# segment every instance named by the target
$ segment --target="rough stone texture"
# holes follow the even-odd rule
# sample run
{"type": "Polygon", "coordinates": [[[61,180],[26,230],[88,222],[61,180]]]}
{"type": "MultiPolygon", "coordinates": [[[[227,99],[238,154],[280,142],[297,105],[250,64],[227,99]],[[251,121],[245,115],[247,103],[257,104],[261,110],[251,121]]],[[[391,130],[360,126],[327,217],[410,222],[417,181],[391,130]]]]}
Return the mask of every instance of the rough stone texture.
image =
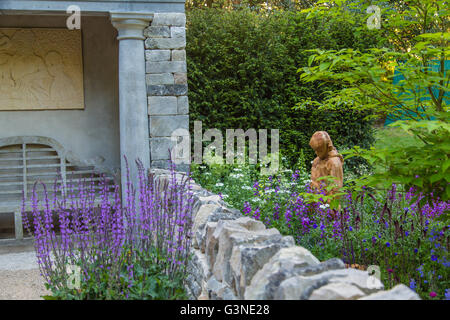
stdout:
{"type": "Polygon", "coordinates": [[[172,61],[185,61],[186,59],[186,51],[184,50],[172,50],[172,61]]]}
{"type": "Polygon", "coordinates": [[[211,276],[206,285],[206,289],[208,297],[211,300],[236,300],[236,297],[230,287],[226,284],[217,280],[214,276],[211,276]]]}
{"type": "Polygon", "coordinates": [[[160,115],[177,114],[178,110],[178,105],[177,98],[175,97],[169,96],[165,97],[155,96],[149,96],[148,99],[148,114],[151,115],[160,115]]]}
{"type": "Polygon", "coordinates": [[[302,300],[307,299],[311,296],[313,291],[323,286],[337,282],[341,283],[345,283],[356,287],[365,294],[369,294],[383,289],[382,283],[374,279],[377,282],[371,283],[369,281],[369,276],[367,272],[354,269],[343,269],[343,262],[338,259],[331,259],[316,266],[303,268],[296,271],[297,276],[293,277],[282,282],[275,296],[276,299],[298,299],[302,300]],[[372,283],[375,287],[371,287],[372,283]]]}
{"type": "Polygon", "coordinates": [[[207,263],[204,255],[198,250],[192,249],[192,257],[188,264],[187,269],[188,278],[186,279],[187,285],[193,297],[197,297],[201,294],[202,290],[202,283],[203,279],[207,279],[210,273],[209,272],[207,263]]]}
{"type": "Polygon", "coordinates": [[[188,96],[180,96],[178,97],[177,98],[177,104],[178,114],[188,114],[189,112],[188,96]]]}
{"type": "Polygon", "coordinates": [[[0,300],[43,300],[42,296],[51,295],[51,292],[44,287],[45,280],[40,275],[39,269],[29,269],[27,270],[0,270],[0,300]]]}
{"type": "Polygon", "coordinates": [[[180,128],[188,130],[188,115],[176,115],[174,116],[154,116],[150,117],[150,137],[170,137],[175,130],[180,128]]]}
{"type": "Polygon", "coordinates": [[[274,300],[304,300],[308,299],[312,291],[325,285],[328,283],[328,278],[323,277],[321,278],[313,278],[301,276],[296,276],[285,279],[281,282],[274,296],[274,300]]]}
{"type": "Polygon", "coordinates": [[[230,259],[232,252],[234,246],[245,243],[259,243],[269,239],[275,239],[280,240],[281,236],[278,230],[274,229],[265,229],[264,223],[245,217],[236,220],[224,221],[219,221],[210,241],[213,250],[209,250],[207,245],[207,257],[210,264],[213,268],[212,271],[218,281],[222,281],[230,285],[232,282],[230,259]]]}
{"type": "MultiPolygon", "coordinates": [[[[175,130],[180,129],[188,130],[189,124],[189,111],[187,95],[187,72],[185,47],[186,43],[185,13],[155,13],[151,25],[145,29],[144,34],[146,38],[144,44],[146,55],[145,69],[146,73],[146,90],[149,97],[149,116],[150,138],[160,138],[151,140],[151,167],[168,168],[167,162],[169,154],[166,149],[169,143],[170,137],[175,130]],[[159,142],[161,146],[155,146],[159,142]]],[[[179,159],[183,158],[183,163],[177,166],[178,170],[188,171],[189,166],[181,154],[179,159]]],[[[200,227],[198,232],[194,234],[194,243],[198,234],[202,235],[202,231],[200,227]]]]}
{"type": "Polygon", "coordinates": [[[287,247],[291,247],[295,245],[294,239],[290,236],[278,238],[278,237],[264,241],[260,244],[255,245],[253,244],[247,244],[236,246],[233,249],[230,260],[233,280],[232,286],[240,299],[243,299],[245,288],[249,285],[251,280],[258,270],[260,270],[270,259],[274,255],[282,248],[287,247]]]}
{"type": "Polygon", "coordinates": [[[171,36],[171,31],[169,26],[154,26],[153,25],[144,29],[144,36],[154,38],[167,38],[171,36]]]}
{"type": "Polygon", "coordinates": [[[155,62],[162,61],[169,61],[171,57],[171,53],[170,50],[145,50],[145,53],[146,61],[151,61],[155,62]]]}
{"type": "Polygon", "coordinates": [[[187,72],[186,63],[185,61],[165,61],[153,62],[147,61],[146,64],[146,72],[149,73],[176,73],[178,72],[185,73],[187,72]]]}
{"type": "Polygon", "coordinates": [[[148,85],[147,87],[147,91],[149,95],[158,96],[179,96],[186,95],[187,93],[187,85],[179,84],[175,84],[171,85],[167,84],[168,85],[148,85]]]}
{"type": "Polygon", "coordinates": [[[152,156],[152,160],[165,160],[169,159],[169,152],[168,150],[173,148],[175,142],[170,139],[171,138],[163,137],[160,137],[156,138],[150,138],[150,148],[152,156]]]}
{"type": "Polygon", "coordinates": [[[296,270],[309,265],[315,265],[320,263],[318,259],[311,254],[307,249],[296,246],[295,247],[283,248],[265,264],[263,268],[256,273],[250,284],[245,291],[245,300],[267,300],[274,299],[275,292],[282,281],[289,277],[295,275],[296,270]]]}
{"type": "Polygon", "coordinates": [[[177,26],[184,27],[186,23],[186,17],[184,13],[155,13],[153,17],[153,20],[151,24],[153,26],[177,26]]]}
{"type": "Polygon", "coordinates": [[[187,84],[187,73],[174,73],[174,83],[177,84],[187,84]]]}
{"type": "Polygon", "coordinates": [[[215,204],[205,204],[200,207],[200,208],[196,214],[194,220],[193,224],[192,231],[194,234],[193,244],[194,248],[199,249],[204,236],[205,226],[209,216],[211,213],[219,208],[219,206],[215,204]]]}
{"type": "MultiPolygon", "coordinates": [[[[320,263],[307,249],[294,245],[293,237],[283,237],[274,229],[268,229],[259,221],[244,216],[237,210],[227,208],[219,196],[203,189],[194,183],[191,189],[194,193],[194,207],[193,246],[191,250],[193,258],[188,265],[187,290],[191,299],[207,300],[222,299],[227,300],[242,299],[263,300],[276,299],[290,300],[325,299],[419,299],[416,293],[405,286],[398,286],[388,291],[383,291],[383,285],[370,277],[366,271],[347,269],[341,259],[334,258],[320,263]]],[[[152,169],[161,178],[167,179],[171,176],[168,171],[152,169]]],[[[177,180],[184,177],[177,174],[177,180]]]]}
{"type": "Polygon", "coordinates": [[[400,284],[390,289],[392,290],[385,291],[381,291],[359,299],[360,300],[421,300],[418,294],[406,286],[402,284],[400,284]]]}
{"type": "Polygon", "coordinates": [[[147,86],[152,85],[164,85],[168,84],[169,85],[173,85],[174,83],[174,75],[171,73],[164,73],[160,74],[146,74],[146,84],[147,86]]]}
{"type": "Polygon", "coordinates": [[[359,298],[364,296],[363,292],[355,286],[348,283],[342,282],[333,282],[314,291],[311,295],[309,299],[312,300],[355,300],[359,298]]]}
{"type": "MultiPolygon", "coordinates": [[[[170,34],[171,38],[185,38],[186,36],[186,28],[184,27],[171,27],[170,30],[170,34]]],[[[183,60],[185,60],[184,58],[183,60]]]]}
{"type": "Polygon", "coordinates": [[[145,41],[145,48],[148,49],[182,49],[186,47],[186,38],[184,37],[177,37],[175,38],[147,38],[145,41]]]}
{"type": "Polygon", "coordinates": [[[345,265],[341,259],[336,258],[332,258],[332,259],[327,260],[317,265],[309,265],[304,267],[299,270],[297,274],[306,276],[318,274],[327,271],[331,270],[344,269],[345,265]]]}

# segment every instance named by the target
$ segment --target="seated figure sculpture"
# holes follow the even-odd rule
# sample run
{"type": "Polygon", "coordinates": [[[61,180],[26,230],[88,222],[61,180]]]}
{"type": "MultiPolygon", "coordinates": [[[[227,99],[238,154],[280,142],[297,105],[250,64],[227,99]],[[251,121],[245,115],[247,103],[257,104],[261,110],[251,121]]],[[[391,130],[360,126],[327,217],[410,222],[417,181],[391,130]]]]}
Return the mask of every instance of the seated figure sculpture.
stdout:
{"type": "Polygon", "coordinates": [[[313,162],[311,172],[311,187],[314,189],[320,189],[321,184],[326,185],[326,180],[317,181],[318,178],[326,176],[331,176],[336,178],[335,183],[338,188],[333,189],[327,194],[332,194],[337,192],[337,190],[343,186],[343,165],[344,161],[342,155],[339,154],[333,144],[327,132],[323,131],[316,131],[313,135],[310,141],[310,145],[317,155],[313,162]]]}

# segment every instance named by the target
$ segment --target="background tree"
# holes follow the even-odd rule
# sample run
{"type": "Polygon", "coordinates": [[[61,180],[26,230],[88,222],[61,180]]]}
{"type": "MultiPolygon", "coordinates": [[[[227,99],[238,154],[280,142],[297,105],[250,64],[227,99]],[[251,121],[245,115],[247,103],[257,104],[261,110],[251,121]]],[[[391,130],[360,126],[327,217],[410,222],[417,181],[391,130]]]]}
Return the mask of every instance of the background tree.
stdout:
{"type": "MultiPolygon", "coordinates": [[[[450,141],[450,129],[448,123],[448,104],[450,100],[449,85],[450,78],[449,67],[449,7],[447,1],[423,0],[419,1],[371,1],[372,5],[377,5],[380,10],[380,29],[372,30],[388,38],[388,46],[381,48],[373,48],[366,52],[353,49],[331,50],[315,50],[309,58],[309,66],[301,69],[301,78],[307,83],[317,81],[343,84],[343,88],[325,93],[326,97],[322,101],[304,99],[297,108],[305,108],[312,105],[334,110],[344,107],[371,111],[372,116],[385,116],[395,119],[404,119],[394,124],[417,138],[422,142],[413,146],[400,146],[395,149],[382,148],[367,150],[356,148],[349,153],[349,157],[358,156],[363,157],[373,164],[384,169],[359,181],[360,185],[380,186],[381,181],[385,187],[396,182],[407,186],[414,185],[431,196],[439,196],[445,199],[450,198],[450,141]]],[[[368,7],[368,1],[355,1],[347,2],[338,1],[319,1],[316,7],[307,10],[312,17],[326,13],[351,18],[350,11],[364,12],[368,7]]],[[[360,30],[369,27],[362,23],[360,30]]],[[[375,13],[369,13],[368,18],[375,13]]]]}

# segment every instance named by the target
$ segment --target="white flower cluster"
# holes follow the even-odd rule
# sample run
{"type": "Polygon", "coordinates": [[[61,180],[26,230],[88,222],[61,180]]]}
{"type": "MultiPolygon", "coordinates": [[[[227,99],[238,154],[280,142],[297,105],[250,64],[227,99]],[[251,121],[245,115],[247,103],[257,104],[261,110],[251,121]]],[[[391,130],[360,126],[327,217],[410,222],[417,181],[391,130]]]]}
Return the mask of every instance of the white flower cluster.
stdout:
{"type": "Polygon", "coordinates": [[[240,178],[244,177],[244,175],[239,173],[237,174],[231,174],[230,177],[233,178],[237,179],[240,178]]]}
{"type": "Polygon", "coordinates": [[[318,207],[323,210],[324,210],[328,208],[329,208],[329,204],[323,204],[318,207]]]}
{"type": "Polygon", "coordinates": [[[220,182],[219,182],[215,184],[216,187],[220,187],[224,186],[224,184],[220,182]]]}
{"type": "Polygon", "coordinates": [[[241,189],[248,190],[252,190],[252,187],[248,186],[242,186],[241,189]]]}

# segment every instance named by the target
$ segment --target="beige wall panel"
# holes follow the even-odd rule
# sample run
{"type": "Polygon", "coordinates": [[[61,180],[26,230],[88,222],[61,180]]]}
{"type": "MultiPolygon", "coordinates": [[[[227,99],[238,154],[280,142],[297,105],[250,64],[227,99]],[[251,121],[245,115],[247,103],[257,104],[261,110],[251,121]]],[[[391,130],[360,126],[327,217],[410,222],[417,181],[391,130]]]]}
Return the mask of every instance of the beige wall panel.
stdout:
{"type": "Polygon", "coordinates": [[[83,82],[83,70],[81,36],[80,30],[41,28],[0,28],[0,111],[31,110],[80,109],[84,109],[83,82]]]}

